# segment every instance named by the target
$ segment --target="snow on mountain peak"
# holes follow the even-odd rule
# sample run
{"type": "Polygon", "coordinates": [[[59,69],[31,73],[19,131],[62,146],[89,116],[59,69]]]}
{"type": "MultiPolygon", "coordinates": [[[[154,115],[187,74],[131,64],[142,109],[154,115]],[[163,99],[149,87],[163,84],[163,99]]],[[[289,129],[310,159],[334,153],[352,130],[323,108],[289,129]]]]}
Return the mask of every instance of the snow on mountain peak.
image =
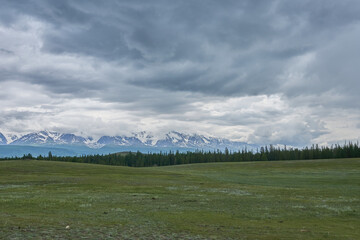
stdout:
{"type": "Polygon", "coordinates": [[[239,150],[245,146],[252,148],[247,143],[232,141],[226,139],[211,137],[207,137],[197,134],[187,134],[174,131],[170,131],[162,136],[154,135],[144,131],[132,134],[131,136],[103,136],[96,140],[91,137],[84,137],[69,133],[61,133],[49,131],[41,131],[38,132],[26,134],[20,137],[0,134],[0,144],[27,145],[83,145],[92,148],[99,148],[108,145],[116,146],[143,147],[189,148],[194,149],[223,149],[226,147],[239,150]]]}
{"type": "Polygon", "coordinates": [[[10,144],[15,141],[19,138],[17,135],[9,134],[3,134],[3,135],[6,139],[7,144],[10,144]]]}

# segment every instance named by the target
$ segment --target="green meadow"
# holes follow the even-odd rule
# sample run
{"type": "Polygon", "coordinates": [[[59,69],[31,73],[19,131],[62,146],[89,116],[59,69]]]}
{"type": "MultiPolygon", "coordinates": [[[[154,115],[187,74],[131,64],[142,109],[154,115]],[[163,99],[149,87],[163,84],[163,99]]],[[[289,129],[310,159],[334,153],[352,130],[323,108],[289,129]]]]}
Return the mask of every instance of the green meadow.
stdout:
{"type": "Polygon", "coordinates": [[[263,162],[219,163],[182,165],[162,167],[135,168],[60,162],[29,160],[0,161],[0,239],[332,239],[360,239],[360,159],[338,159],[332,160],[283,161],[263,162]]]}

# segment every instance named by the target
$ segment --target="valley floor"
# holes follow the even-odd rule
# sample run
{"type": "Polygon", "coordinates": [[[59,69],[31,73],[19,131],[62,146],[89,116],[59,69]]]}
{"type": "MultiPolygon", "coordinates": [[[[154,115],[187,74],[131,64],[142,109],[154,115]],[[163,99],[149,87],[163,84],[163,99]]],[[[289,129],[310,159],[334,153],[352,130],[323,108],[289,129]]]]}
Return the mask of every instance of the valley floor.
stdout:
{"type": "Polygon", "coordinates": [[[200,239],[360,239],[360,159],[326,160],[194,164],[163,167],[137,168],[94,165],[73,163],[26,160],[0,162],[0,239],[200,239]]]}

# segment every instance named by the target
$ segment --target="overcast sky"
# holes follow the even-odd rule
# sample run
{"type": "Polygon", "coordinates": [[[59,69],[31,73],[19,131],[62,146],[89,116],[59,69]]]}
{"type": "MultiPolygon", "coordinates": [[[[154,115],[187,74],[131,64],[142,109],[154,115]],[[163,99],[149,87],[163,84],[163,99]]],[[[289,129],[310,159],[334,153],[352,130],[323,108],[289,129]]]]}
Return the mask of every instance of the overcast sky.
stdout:
{"type": "Polygon", "coordinates": [[[96,136],[125,134],[145,130],[156,134],[174,130],[187,133],[197,133],[261,144],[284,144],[300,146],[313,143],[325,144],[339,141],[360,139],[360,1],[335,0],[223,1],[200,0],[188,1],[149,1],[108,1],[88,0],[65,1],[50,0],[26,1],[0,0],[0,132],[22,134],[34,131],[47,130],[96,136]]]}

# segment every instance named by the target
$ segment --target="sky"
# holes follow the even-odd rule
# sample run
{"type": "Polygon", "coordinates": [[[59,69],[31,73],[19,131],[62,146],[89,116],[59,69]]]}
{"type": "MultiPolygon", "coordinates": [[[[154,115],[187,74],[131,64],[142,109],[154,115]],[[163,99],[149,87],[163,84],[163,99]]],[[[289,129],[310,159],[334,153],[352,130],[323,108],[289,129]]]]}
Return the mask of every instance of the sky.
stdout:
{"type": "Polygon", "coordinates": [[[161,134],[172,130],[187,133],[195,133],[259,144],[283,144],[300,146],[316,143],[323,144],[360,139],[360,0],[277,0],[271,1],[263,0],[197,0],[191,1],[143,0],[106,1],[88,0],[65,1],[48,0],[26,1],[0,0],[0,132],[20,134],[43,130],[74,133],[87,136],[119,135],[142,131],[161,134]]]}

